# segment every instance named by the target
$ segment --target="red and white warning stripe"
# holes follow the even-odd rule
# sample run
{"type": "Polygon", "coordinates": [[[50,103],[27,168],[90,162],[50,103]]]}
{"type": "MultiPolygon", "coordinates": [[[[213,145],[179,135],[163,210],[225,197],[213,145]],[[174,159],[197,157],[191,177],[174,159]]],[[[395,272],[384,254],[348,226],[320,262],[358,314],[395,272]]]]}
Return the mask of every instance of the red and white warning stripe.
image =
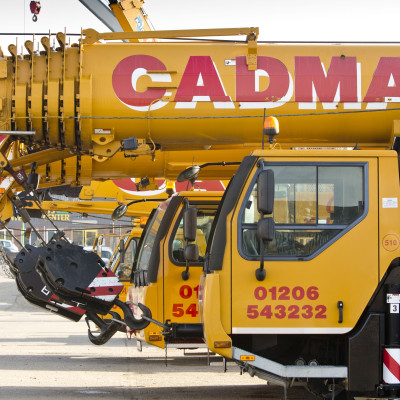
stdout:
{"type": "Polygon", "coordinates": [[[57,304],[67,310],[75,313],[79,315],[82,315],[86,313],[86,310],[79,308],[75,306],[71,306],[64,303],[60,303],[62,304],[57,304]]]}
{"type": "Polygon", "coordinates": [[[81,315],[85,314],[86,310],[80,308],[76,306],[69,305],[65,303],[63,303],[59,301],[59,297],[54,294],[53,293],[51,297],[49,300],[50,302],[53,301],[59,306],[70,311],[75,313],[79,315],[81,315]]]}
{"type": "Polygon", "coordinates": [[[391,384],[400,384],[400,348],[383,348],[383,379],[384,383],[391,384]]]}
{"type": "Polygon", "coordinates": [[[97,276],[90,284],[87,290],[92,293],[88,296],[96,298],[104,301],[111,302],[115,300],[115,299],[123,289],[123,285],[115,275],[110,271],[101,271],[97,276]]]}

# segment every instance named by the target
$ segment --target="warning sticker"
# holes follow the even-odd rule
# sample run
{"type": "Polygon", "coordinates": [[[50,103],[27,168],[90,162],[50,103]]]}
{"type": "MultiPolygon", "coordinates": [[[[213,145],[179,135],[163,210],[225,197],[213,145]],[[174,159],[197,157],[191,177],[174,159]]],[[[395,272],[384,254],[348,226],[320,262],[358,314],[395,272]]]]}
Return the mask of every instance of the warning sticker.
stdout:
{"type": "Polygon", "coordinates": [[[95,135],[99,134],[103,135],[105,134],[109,134],[113,133],[111,131],[111,129],[94,129],[94,134],[97,134],[95,135]]]}
{"type": "Polygon", "coordinates": [[[398,198],[382,198],[382,208],[398,208],[398,198]]]}
{"type": "Polygon", "coordinates": [[[400,294],[387,294],[387,303],[394,304],[400,304],[400,294]]]}

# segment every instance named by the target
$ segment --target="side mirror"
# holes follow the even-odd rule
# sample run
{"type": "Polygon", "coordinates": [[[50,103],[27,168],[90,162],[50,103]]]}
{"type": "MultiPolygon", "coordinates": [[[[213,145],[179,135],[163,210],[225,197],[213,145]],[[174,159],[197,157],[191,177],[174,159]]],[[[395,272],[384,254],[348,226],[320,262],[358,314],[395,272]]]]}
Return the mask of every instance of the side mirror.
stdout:
{"type": "Polygon", "coordinates": [[[257,235],[260,240],[265,241],[271,241],[274,239],[275,231],[275,225],[274,221],[272,217],[266,217],[268,218],[263,218],[258,221],[257,228],[257,235]]]}
{"type": "Polygon", "coordinates": [[[274,192],[275,188],[274,175],[274,171],[269,169],[270,170],[265,170],[261,172],[258,178],[257,183],[257,207],[259,212],[263,214],[272,214],[274,205],[274,192]]]}
{"type": "Polygon", "coordinates": [[[118,220],[124,216],[128,208],[126,204],[119,205],[121,206],[116,207],[111,216],[112,220],[118,220]]]}
{"type": "Polygon", "coordinates": [[[193,166],[188,168],[180,173],[177,178],[177,182],[183,182],[188,180],[192,182],[194,182],[197,178],[201,169],[201,167],[197,165],[193,165],[193,166]]]}
{"type": "Polygon", "coordinates": [[[264,268],[264,250],[266,241],[271,241],[274,239],[275,229],[274,219],[271,217],[264,218],[264,215],[272,214],[274,206],[274,194],[275,188],[274,171],[270,169],[261,172],[257,181],[257,207],[261,217],[257,225],[257,235],[260,241],[260,266],[255,273],[257,281],[263,281],[266,276],[266,272],[264,268]]]}
{"type": "Polygon", "coordinates": [[[184,257],[186,261],[190,262],[194,262],[198,261],[199,257],[199,249],[197,244],[187,244],[184,249],[184,257]]]}
{"type": "Polygon", "coordinates": [[[125,251],[125,244],[123,239],[122,238],[119,242],[119,259],[120,257],[119,261],[120,265],[122,263],[124,263],[125,251]]]}
{"type": "Polygon", "coordinates": [[[198,260],[199,256],[199,250],[197,244],[188,244],[196,240],[197,226],[197,209],[194,207],[189,207],[184,211],[183,220],[183,233],[186,244],[184,251],[184,256],[186,263],[186,269],[182,273],[182,279],[186,281],[190,278],[189,269],[189,262],[193,262],[198,260]]]}
{"type": "Polygon", "coordinates": [[[197,223],[197,209],[194,207],[190,207],[185,210],[183,218],[183,232],[185,241],[190,242],[195,241],[196,239],[197,223]]]}

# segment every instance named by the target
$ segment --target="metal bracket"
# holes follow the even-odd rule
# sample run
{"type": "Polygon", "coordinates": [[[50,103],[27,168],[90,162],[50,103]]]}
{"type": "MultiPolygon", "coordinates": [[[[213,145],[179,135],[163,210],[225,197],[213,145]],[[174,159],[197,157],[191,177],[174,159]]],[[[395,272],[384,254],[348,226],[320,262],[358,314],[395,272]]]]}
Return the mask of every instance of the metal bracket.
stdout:
{"type": "Polygon", "coordinates": [[[93,143],[92,149],[93,153],[93,157],[97,162],[102,162],[106,160],[120,150],[121,146],[120,142],[115,140],[114,129],[106,130],[99,129],[95,129],[94,133],[92,134],[91,139],[93,143]]]}
{"type": "Polygon", "coordinates": [[[31,57],[33,56],[34,52],[34,45],[32,41],[28,40],[26,41],[25,41],[24,45],[30,56],[31,57]]]}
{"type": "Polygon", "coordinates": [[[248,68],[248,70],[257,70],[257,38],[258,32],[256,33],[252,32],[254,33],[250,33],[247,37],[248,45],[248,53],[246,57],[246,61],[248,68]]]}
{"type": "Polygon", "coordinates": [[[61,48],[64,49],[66,44],[66,37],[65,33],[61,32],[58,32],[56,35],[57,40],[61,48]]]}
{"type": "Polygon", "coordinates": [[[150,147],[151,146],[144,141],[146,140],[138,140],[138,145],[137,149],[133,150],[125,150],[124,148],[124,157],[136,157],[142,155],[152,155],[154,151],[155,150],[150,147]]]}
{"type": "Polygon", "coordinates": [[[113,141],[106,145],[93,144],[93,159],[98,162],[102,162],[107,160],[115,154],[121,149],[121,145],[119,141],[113,141]]]}
{"type": "Polygon", "coordinates": [[[7,61],[5,60],[1,60],[0,58],[0,79],[4,79],[7,78],[7,61]]]}
{"type": "MultiPolygon", "coordinates": [[[[101,40],[121,40],[144,39],[164,39],[182,37],[193,37],[220,36],[229,36],[246,35],[249,42],[250,41],[254,41],[257,37],[259,32],[259,28],[233,28],[211,29],[183,30],[170,30],[150,31],[128,32],[114,32],[100,33],[93,29],[87,29],[82,32],[86,36],[83,40],[83,44],[93,44],[101,40]]],[[[254,42],[251,46],[254,47],[254,42]]]]}
{"type": "Polygon", "coordinates": [[[0,168],[4,169],[8,164],[8,161],[6,157],[1,153],[0,154],[0,168]]]}
{"type": "Polygon", "coordinates": [[[100,145],[105,145],[113,141],[114,141],[115,136],[114,135],[114,129],[107,130],[99,129],[95,129],[94,132],[91,137],[92,141],[100,145]]]}

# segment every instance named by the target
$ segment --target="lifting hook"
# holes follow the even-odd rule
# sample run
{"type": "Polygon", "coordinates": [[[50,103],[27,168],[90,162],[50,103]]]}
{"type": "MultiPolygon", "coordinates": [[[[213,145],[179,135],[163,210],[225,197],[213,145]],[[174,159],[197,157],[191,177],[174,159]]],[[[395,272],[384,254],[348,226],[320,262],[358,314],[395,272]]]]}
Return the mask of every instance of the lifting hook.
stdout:
{"type": "Polygon", "coordinates": [[[36,22],[38,18],[37,17],[38,14],[40,13],[41,7],[40,1],[31,1],[30,4],[30,10],[32,14],[34,14],[32,18],[33,21],[36,22]]]}

